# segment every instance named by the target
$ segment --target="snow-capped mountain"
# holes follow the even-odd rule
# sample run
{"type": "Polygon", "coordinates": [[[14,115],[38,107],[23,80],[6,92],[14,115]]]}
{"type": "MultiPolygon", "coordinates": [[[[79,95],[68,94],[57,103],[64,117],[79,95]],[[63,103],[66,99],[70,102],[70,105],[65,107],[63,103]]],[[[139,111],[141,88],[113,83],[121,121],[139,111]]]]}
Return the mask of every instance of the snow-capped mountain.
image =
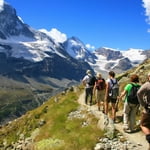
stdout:
{"type": "Polygon", "coordinates": [[[85,61],[89,63],[95,63],[95,59],[96,59],[95,55],[89,51],[88,50],[82,41],[80,40],[76,37],[72,37],[68,39],[66,40],[68,41],[64,42],[64,45],[65,49],[68,53],[68,54],[74,58],[78,59],[76,60],[81,60],[85,61]]]}
{"type": "Polygon", "coordinates": [[[30,30],[28,26],[22,22],[22,21],[16,14],[16,13],[15,9],[11,7],[11,6],[6,3],[3,3],[3,8],[0,12],[0,38],[5,40],[6,39],[7,39],[13,36],[20,36],[27,37],[33,39],[34,39],[34,35],[30,30]]]}
{"type": "Polygon", "coordinates": [[[140,49],[132,49],[134,48],[125,51],[104,47],[97,49],[94,51],[88,51],[88,50],[83,43],[77,38],[73,37],[71,38],[70,38],[64,43],[66,51],[73,57],[79,60],[83,60],[89,63],[89,65],[93,68],[95,72],[101,72],[102,74],[106,74],[109,70],[113,70],[117,73],[120,73],[125,71],[141,63],[147,58],[149,58],[150,54],[150,52],[140,49]]]}
{"type": "Polygon", "coordinates": [[[19,70],[22,74],[33,76],[38,75],[44,75],[53,77],[58,78],[66,78],[71,79],[80,80],[85,73],[87,68],[92,69],[86,62],[80,62],[69,55],[64,48],[63,44],[56,41],[51,36],[46,33],[42,31],[38,31],[25,24],[17,15],[15,9],[11,7],[8,3],[5,2],[2,11],[0,11],[0,52],[2,57],[4,56],[5,61],[10,62],[7,60],[13,59],[13,63],[7,63],[5,67],[5,73],[3,67],[0,67],[0,73],[7,74],[10,70],[11,66],[14,66],[13,71],[19,70]]]}
{"type": "MultiPolygon", "coordinates": [[[[108,72],[108,70],[114,70],[119,73],[128,69],[140,63],[149,56],[148,51],[146,52],[140,49],[132,49],[125,51],[114,50],[114,49],[105,47],[97,49],[92,52],[88,50],[83,42],[76,37],[67,38],[65,35],[55,29],[52,33],[48,32],[44,29],[39,31],[35,30],[28,25],[25,24],[17,15],[15,9],[5,2],[3,8],[0,12],[0,52],[5,54],[7,59],[11,57],[19,60],[23,59],[24,61],[31,62],[28,64],[35,64],[31,66],[33,66],[37,63],[39,64],[44,62],[48,65],[41,68],[44,70],[44,75],[47,69],[47,74],[52,75],[50,76],[55,76],[59,70],[53,69],[56,66],[62,69],[63,76],[67,76],[66,75],[63,69],[69,69],[70,67],[70,72],[77,70],[76,63],[84,68],[79,67],[82,73],[75,76],[81,77],[85,71],[85,69],[92,67],[96,71],[94,72],[101,71],[108,72]],[[66,65],[66,67],[62,67],[61,64],[66,65]],[[63,63],[58,62],[61,60],[63,63]],[[79,64],[82,63],[82,65],[79,64]]],[[[68,74],[67,77],[73,76],[68,74]]],[[[24,68],[28,68],[27,66],[24,68]]]]}
{"type": "Polygon", "coordinates": [[[8,45],[12,48],[10,49],[9,50],[9,56],[17,58],[23,58],[30,61],[37,62],[42,61],[44,58],[49,57],[51,56],[47,54],[47,52],[54,53],[55,53],[61,57],[66,57],[60,52],[59,52],[57,48],[60,46],[59,44],[54,42],[51,37],[46,35],[45,33],[37,31],[33,29],[29,26],[23,23],[23,21],[17,15],[15,9],[10,6],[10,5],[6,3],[5,2],[3,7],[4,7],[3,11],[0,12],[0,43],[2,44],[0,48],[0,52],[5,52],[8,56],[8,51],[3,47],[6,45],[8,45]]]}
{"type": "Polygon", "coordinates": [[[0,65],[0,81],[1,79],[0,85],[1,93],[0,104],[1,102],[1,108],[0,124],[7,121],[15,118],[23,114],[27,111],[36,107],[40,105],[50,97],[63,90],[73,85],[78,83],[83,77],[87,69],[92,69],[88,63],[83,61],[79,61],[68,54],[64,47],[63,43],[60,42],[46,32],[42,31],[38,31],[25,24],[20,17],[17,16],[15,9],[10,6],[9,4],[4,2],[3,6],[0,5],[0,65]]]}
{"type": "Polygon", "coordinates": [[[108,72],[109,70],[113,70],[117,72],[118,73],[120,73],[129,69],[137,65],[138,64],[142,63],[142,61],[144,61],[147,57],[145,53],[144,55],[144,50],[140,49],[131,49],[124,51],[120,51],[115,49],[104,47],[102,48],[100,48],[94,51],[95,56],[97,57],[96,62],[95,64],[91,64],[93,67],[95,71],[99,71],[108,72]]]}

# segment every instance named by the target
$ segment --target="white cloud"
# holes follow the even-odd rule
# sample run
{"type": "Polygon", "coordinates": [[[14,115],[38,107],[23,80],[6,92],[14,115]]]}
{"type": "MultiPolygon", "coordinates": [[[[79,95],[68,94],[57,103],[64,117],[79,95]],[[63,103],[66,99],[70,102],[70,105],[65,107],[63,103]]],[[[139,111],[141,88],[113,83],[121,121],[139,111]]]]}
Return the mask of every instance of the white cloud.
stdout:
{"type": "Polygon", "coordinates": [[[55,28],[53,28],[49,31],[48,31],[45,29],[40,29],[40,31],[45,33],[52,38],[57,42],[63,43],[63,42],[67,40],[67,38],[66,34],[62,33],[58,30],[55,28]]]}
{"type": "Polygon", "coordinates": [[[150,24],[150,0],[142,0],[143,2],[143,6],[145,9],[145,14],[147,17],[146,21],[147,21],[148,24],[150,24]]]}
{"type": "Polygon", "coordinates": [[[93,50],[95,49],[95,46],[91,46],[90,44],[86,44],[86,48],[93,50]]]}
{"type": "Polygon", "coordinates": [[[150,33],[150,29],[148,29],[147,32],[150,33]]]}
{"type": "Polygon", "coordinates": [[[4,0],[0,0],[0,12],[3,11],[4,7],[3,9],[4,4],[4,0]]]}

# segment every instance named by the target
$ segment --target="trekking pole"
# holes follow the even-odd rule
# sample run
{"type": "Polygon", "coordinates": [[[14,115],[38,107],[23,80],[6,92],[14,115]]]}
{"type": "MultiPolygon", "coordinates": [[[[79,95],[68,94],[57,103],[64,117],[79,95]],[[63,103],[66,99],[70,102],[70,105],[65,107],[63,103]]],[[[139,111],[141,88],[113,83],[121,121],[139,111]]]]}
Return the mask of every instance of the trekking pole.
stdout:
{"type": "Polygon", "coordinates": [[[116,101],[115,108],[116,113],[118,110],[118,106],[119,100],[118,96],[116,101]]]}

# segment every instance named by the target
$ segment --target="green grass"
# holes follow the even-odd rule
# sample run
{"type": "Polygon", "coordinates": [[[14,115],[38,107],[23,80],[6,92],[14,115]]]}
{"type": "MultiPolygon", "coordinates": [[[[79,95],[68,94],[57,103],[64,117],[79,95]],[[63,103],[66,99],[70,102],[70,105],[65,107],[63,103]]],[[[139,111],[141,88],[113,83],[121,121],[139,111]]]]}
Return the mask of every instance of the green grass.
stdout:
{"type": "MultiPolygon", "coordinates": [[[[72,120],[68,120],[68,114],[73,111],[77,109],[79,104],[78,104],[76,100],[78,98],[72,93],[68,95],[67,95],[66,99],[65,99],[58,104],[60,105],[56,104],[52,107],[50,112],[48,116],[49,116],[49,120],[46,125],[42,127],[39,134],[36,138],[37,144],[36,143],[36,148],[42,150],[40,145],[44,142],[49,138],[53,139],[54,140],[58,140],[63,141],[62,144],[63,142],[62,146],[61,144],[52,148],[53,150],[58,149],[71,150],[69,149],[79,150],[83,149],[90,150],[93,148],[97,141],[98,137],[102,136],[104,134],[98,129],[97,128],[97,120],[93,117],[95,116],[89,116],[87,117],[91,117],[91,122],[88,126],[82,127],[83,122],[87,121],[85,120],[87,119],[79,119],[75,118],[72,120]]],[[[50,142],[48,142],[48,149],[50,149],[50,142]]],[[[45,145],[44,148],[46,149],[45,145]]],[[[83,112],[86,113],[88,112],[83,112]]]]}
{"type": "Polygon", "coordinates": [[[54,100],[56,96],[51,98],[51,99],[44,104],[38,108],[32,111],[30,111],[20,118],[15,122],[13,122],[9,125],[4,128],[0,129],[0,143],[4,140],[2,139],[7,139],[7,142],[10,143],[13,141],[17,141],[19,139],[19,135],[23,133],[26,137],[31,137],[29,136],[35,137],[34,142],[35,150],[70,150],[70,149],[77,150],[92,150],[95,145],[99,137],[103,136],[103,132],[98,129],[97,128],[97,120],[94,116],[90,115],[85,111],[83,113],[87,114],[87,118],[81,118],[83,119],[73,118],[72,120],[68,119],[68,116],[70,112],[75,111],[79,108],[79,105],[77,101],[78,97],[82,91],[82,88],[81,91],[75,92],[70,92],[64,95],[60,94],[57,95],[59,102],[54,102],[54,100]],[[46,123],[42,125],[44,126],[39,126],[39,122],[42,120],[46,121],[44,122],[46,123]],[[88,117],[88,126],[82,126],[83,122],[87,122],[88,117]]]}

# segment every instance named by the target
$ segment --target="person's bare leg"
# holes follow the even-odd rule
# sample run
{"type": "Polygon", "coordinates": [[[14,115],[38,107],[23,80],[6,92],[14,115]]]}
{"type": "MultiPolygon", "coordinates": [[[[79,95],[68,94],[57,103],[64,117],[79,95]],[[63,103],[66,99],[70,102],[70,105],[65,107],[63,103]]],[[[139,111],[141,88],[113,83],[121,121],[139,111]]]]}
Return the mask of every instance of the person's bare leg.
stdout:
{"type": "Polygon", "coordinates": [[[115,103],[110,104],[112,105],[112,118],[115,122],[116,115],[115,104],[115,103]]]}
{"type": "Polygon", "coordinates": [[[141,128],[143,132],[145,135],[150,134],[150,129],[148,129],[148,128],[141,125],[141,128]]]}

